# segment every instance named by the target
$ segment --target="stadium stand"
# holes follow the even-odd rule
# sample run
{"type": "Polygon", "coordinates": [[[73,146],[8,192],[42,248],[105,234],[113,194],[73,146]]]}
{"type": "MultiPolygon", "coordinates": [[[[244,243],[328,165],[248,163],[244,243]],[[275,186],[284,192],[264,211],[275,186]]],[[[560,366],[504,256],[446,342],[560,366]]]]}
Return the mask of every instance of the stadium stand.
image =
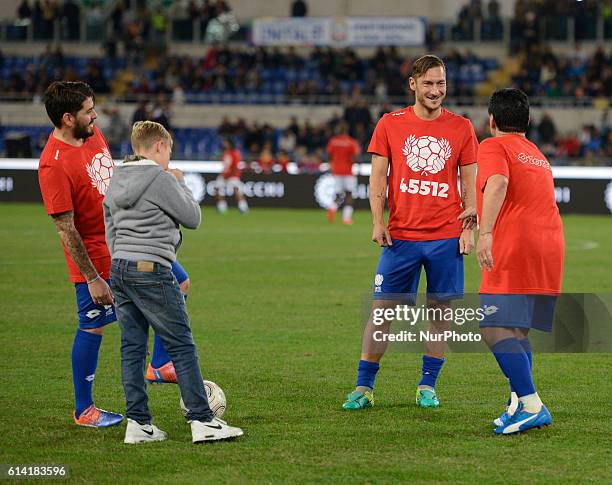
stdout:
{"type": "MultiPolygon", "coordinates": [[[[303,48],[254,46],[248,42],[251,20],[243,16],[249,5],[238,0],[236,13],[228,1],[180,1],[150,2],[138,0],[45,0],[41,2],[15,1],[15,19],[1,24],[0,34],[6,53],[0,52],[0,102],[40,102],[43,91],[54,79],[80,79],[89,83],[102,100],[105,112],[100,119],[117,158],[128,151],[127,137],[120,134],[132,120],[154,118],[172,129],[176,140],[175,159],[209,159],[219,156],[221,136],[233,136],[248,160],[256,160],[267,142],[276,157],[280,151],[309,168],[323,159],[324,144],[340,116],[349,122],[351,134],[365,145],[380,114],[411,102],[407,81],[416,51],[390,47],[370,49],[321,47],[303,48]],[[302,117],[290,126],[277,120],[252,121],[239,118],[203,117],[187,127],[184,122],[171,126],[172,112],[182,114],[181,105],[250,106],[251,111],[277,104],[282,111],[298,106],[331,107],[334,114],[302,117]],[[26,55],[11,48],[13,41],[35,46],[37,41],[50,41],[39,55],[26,55]],[[88,41],[103,49],[104,55],[75,55],[74,45],[86,45],[88,41]],[[113,114],[110,106],[121,106],[113,114]]],[[[612,8],[608,2],[563,2],[516,0],[508,17],[508,5],[495,1],[472,0],[459,7],[454,22],[431,17],[427,26],[426,49],[441,54],[447,63],[448,105],[471,114],[480,139],[488,136],[483,116],[475,117],[469,107],[480,106],[498,85],[513,85],[527,91],[533,104],[544,111],[534,122],[530,134],[557,163],[600,163],[612,150],[607,108],[612,97],[612,51],[598,42],[612,37],[612,8]],[[588,119],[570,126],[548,107],[567,106],[597,111],[588,119]]],[[[6,153],[5,136],[9,133],[26,133],[30,140],[35,157],[49,128],[24,119],[7,119],[5,115],[0,121],[0,153],[6,153]]],[[[321,3],[299,5],[296,17],[320,13],[321,3]]]]}

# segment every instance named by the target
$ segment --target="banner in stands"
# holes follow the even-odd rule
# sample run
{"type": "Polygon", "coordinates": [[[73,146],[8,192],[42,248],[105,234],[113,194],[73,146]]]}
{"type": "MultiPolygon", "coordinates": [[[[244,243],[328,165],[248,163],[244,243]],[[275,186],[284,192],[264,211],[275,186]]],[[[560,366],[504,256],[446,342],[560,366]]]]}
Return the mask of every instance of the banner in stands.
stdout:
{"type": "Polygon", "coordinates": [[[426,30],[425,19],[417,17],[315,17],[313,18],[265,18],[255,19],[252,32],[252,42],[257,45],[275,45],[279,46],[294,45],[357,46],[424,46],[426,30]]]}
{"type": "MultiPolygon", "coordinates": [[[[328,208],[334,198],[335,192],[334,178],[330,173],[312,174],[294,174],[296,166],[290,165],[288,173],[264,174],[244,173],[242,177],[242,190],[252,207],[307,208],[328,208]]],[[[553,167],[557,203],[562,213],[602,214],[612,214],[612,167],[553,167]]],[[[37,169],[38,161],[31,159],[0,159],[0,202],[40,202],[41,198],[38,184],[37,169]]],[[[222,167],[221,162],[202,162],[172,161],[171,165],[184,171],[186,183],[203,206],[215,205],[216,180],[222,167]]],[[[369,208],[368,197],[368,177],[370,168],[370,164],[356,164],[353,169],[358,177],[358,187],[354,195],[356,208],[365,209],[369,208]]],[[[229,204],[236,203],[228,197],[229,204]]]]}
{"type": "Polygon", "coordinates": [[[331,40],[331,31],[332,23],[331,18],[316,17],[312,18],[262,18],[254,20],[252,32],[252,40],[254,44],[270,46],[305,45],[320,46],[329,45],[331,40]]]}

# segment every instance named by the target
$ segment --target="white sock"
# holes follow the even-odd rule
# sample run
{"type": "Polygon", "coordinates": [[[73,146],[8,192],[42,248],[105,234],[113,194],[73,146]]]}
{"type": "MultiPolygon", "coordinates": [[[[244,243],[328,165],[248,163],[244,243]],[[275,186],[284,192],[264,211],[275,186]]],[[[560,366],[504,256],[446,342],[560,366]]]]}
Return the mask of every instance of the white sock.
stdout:
{"type": "Polygon", "coordinates": [[[537,393],[530,394],[525,396],[519,397],[520,402],[523,404],[523,408],[526,412],[533,413],[537,413],[542,409],[543,404],[540,398],[537,393]]]}
{"type": "Polygon", "coordinates": [[[226,212],[228,207],[227,203],[225,200],[221,200],[217,202],[217,208],[219,212],[226,212]]]}
{"type": "Polygon", "coordinates": [[[509,404],[507,409],[507,413],[511,416],[515,413],[519,403],[519,399],[517,394],[515,392],[511,392],[510,400],[510,404],[509,404]]]}
{"type": "Polygon", "coordinates": [[[350,221],[352,217],[353,211],[353,207],[348,205],[345,205],[343,209],[342,219],[345,221],[350,221]]]}
{"type": "Polygon", "coordinates": [[[247,212],[249,209],[248,205],[245,199],[241,199],[238,203],[238,207],[241,212],[247,212]]]}

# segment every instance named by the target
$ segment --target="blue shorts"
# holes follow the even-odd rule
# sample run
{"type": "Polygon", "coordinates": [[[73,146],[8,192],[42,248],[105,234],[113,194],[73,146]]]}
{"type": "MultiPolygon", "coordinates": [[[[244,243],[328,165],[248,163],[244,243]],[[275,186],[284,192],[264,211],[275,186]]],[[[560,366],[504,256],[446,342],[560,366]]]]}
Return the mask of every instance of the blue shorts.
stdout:
{"type": "MultiPolygon", "coordinates": [[[[89,292],[87,283],[75,283],[79,328],[83,330],[99,328],[115,321],[116,319],[115,309],[113,305],[98,305],[94,303],[89,292]]],[[[111,283],[110,280],[106,280],[109,287],[111,283]]]]}
{"type": "MultiPolygon", "coordinates": [[[[79,329],[85,330],[99,328],[116,321],[116,315],[114,305],[98,305],[93,302],[86,283],[75,283],[79,329]]],[[[190,277],[177,260],[172,265],[172,272],[180,285],[182,283],[190,277]]],[[[111,283],[108,279],[109,287],[111,283]]]]}
{"type": "Polygon", "coordinates": [[[480,327],[503,327],[535,329],[548,332],[552,330],[555,308],[557,297],[545,295],[503,294],[480,294],[480,306],[484,311],[484,318],[480,323],[480,327]]]}
{"type": "Polygon", "coordinates": [[[415,241],[393,240],[393,246],[383,247],[376,272],[374,284],[374,299],[385,300],[406,299],[415,302],[422,268],[425,268],[427,283],[427,294],[428,298],[441,301],[462,298],[464,290],[464,277],[463,256],[459,250],[459,237],[439,240],[427,241],[415,241]]]}
{"type": "Polygon", "coordinates": [[[175,260],[172,264],[171,270],[180,285],[181,284],[189,278],[188,274],[177,260],[175,260]]]}

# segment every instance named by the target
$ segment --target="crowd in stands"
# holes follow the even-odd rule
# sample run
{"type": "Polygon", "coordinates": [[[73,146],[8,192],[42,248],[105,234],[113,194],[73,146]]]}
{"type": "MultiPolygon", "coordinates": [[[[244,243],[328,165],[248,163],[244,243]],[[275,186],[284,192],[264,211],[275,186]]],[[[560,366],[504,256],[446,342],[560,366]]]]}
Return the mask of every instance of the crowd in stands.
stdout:
{"type": "Polygon", "coordinates": [[[179,34],[176,40],[193,40],[195,22],[198,26],[200,39],[208,42],[225,41],[231,34],[239,29],[235,16],[227,0],[190,0],[149,2],[145,0],[119,0],[111,2],[103,0],[22,0],[17,9],[16,18],[19,26],[32,25],[34,38],[50,40],[54,37],[56,24],[60,27],[60,37],[64,40],[79,40],[81,36],[81,22],[85,23],[87,38],[91,40],[105,40],[108,50],[116,49],[118,43],[122,44],[126,55],[131,56],[144,47],[164,48],[170,22],[175,22],[175,27],[179,34]]]}
{"type": "MultiPolygon", "coordinates": [[[[248,95],[268,95],[277,97],[277,101],[311,103],[337,102],[357,94],[377,103],[400,101],[410,95],[407,88],[412,59],[399,55],[395,48],[378,48],[372,56],[361,57],[352,49],[315,48],[308,56],[298,54],[293,48],[283,48],[210,46],[203,58],[159,55],[156,67],[134,71],[134,78],[125,93],[114,91],[114,95],[128,94],[134,97],[167,93],[175,102],[200,101],[200,96],[235,95],[234,102],[249,103],[248,95]]],[[[572,98],[579,102],[585,98],[612,96],[612,54],[600,49],[588,56],[579,45],[565,55],[555,54],[547,44],[533,44],[527,51],[521,69],[513,78],[513,83],[531,96],[572,98]]],[[[4,58],[0,51],[0,95],[29,97],[41,93],[53,79],[80,79],[86,81],[100,94],[111,93],[115,78],[128,62],[124,59],[82,59],[66,58],[59,47],[49,47],[41,56],[27,59],[4,58]]],[[[452,51],[444,56],[447,65],[448,97],[469,98],[473,96],[475,84],[486,79],[486,72],[496,66],[496,61],[483,60],[469,52],[452,51]]],[[[210,102],[223,102],[222,98],[208,98],[210,102]]]]}
{"type": "MultiPolygon", "coordinates": [[[[158,54],[155,67],[133,70],[134,80],[127,91],[131,95],[174,94],[182,99],[183,95],[230,94],[263,94],[281,96],[284,102],[299,101],[315,103],[332,96],[337,103],[339,97],[357,93],[375,98],[376,102],[384,102],[392,98],[404,98],[407,94],[407,83],[411,70],[411,59],[401,56],[394,47],[377,49],[372,56],[361,57],[352,49],[315,48],[309,55],[298,54],[294,48],[234,47],[222,45],[209,47],[202,59],[185,56],[158,54]]],[[[108,93],[116,76],[129,63],[124,59],[105,58],[86,60],[66,59],[60,48],[49,48],[41,56],[29,59],[3,59],[0,53],[0,95],[31,94],[43,90],[53,79],[79,77],[88,82],[100,93],[108,93]]],[[[496,67],[498,61],[480,59],[470,52],[462,53],[454,50],[445,56],[450,97],[468,97],[473,95],[475,83],[485,80],[487,71],[496,67]]]]}
{"type": "MultiPolygon", "coordinates": [[[[603,18],[606,38],[612,37],[612,5],[609,1],[587,0],[570,1],[546,0],[516,0],[510,27],[511,48],[513,52],[543,38],[547,40],[566,40],[568,36],[568,20],[573,19],[575,40],[595,40],[597,36],[597,18],[603,18]]],[[[454,40],[470,40],[474,39],[475,19],[481,23],[481,39],[486,40],[501,40],[503,36],[503,25],[500,0],[490,0],[485,4],[480,0],[470,0],[460,9],[453,33],[454,40]]]]}
{"type": "Polygon", "coordinates": [[[520,72],[513,79],[513,83],[522,89],[530,96],[543,96],[548,98],[569,97],[579,101],[587,97],[612,97],[612,53],[607,54],[601,46],[590,56],[583,51],[581,46],[578,42],[572,51],[562,56],[554,54],[550,46],[534,42],[526,51],[520,72]]]}

